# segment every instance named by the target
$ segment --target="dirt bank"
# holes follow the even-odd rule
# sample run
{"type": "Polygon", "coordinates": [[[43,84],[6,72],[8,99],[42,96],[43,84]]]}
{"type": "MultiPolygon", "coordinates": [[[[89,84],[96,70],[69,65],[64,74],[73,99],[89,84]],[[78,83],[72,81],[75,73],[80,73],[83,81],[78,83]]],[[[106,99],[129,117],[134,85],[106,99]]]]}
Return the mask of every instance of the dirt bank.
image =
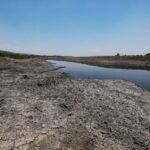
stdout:
{"type": "Polygon", "coordinates": [[[117,68],[134,69],[139,69],[150,70],[150,56],[99,56],[83,57],[78,57],[62,56],[52,56],[54,57],[49,57],[49,59],[56,60],[68,61],[73,62],[77,62],[85,64],[87,64],[95,66],[99,66],[111,68],[117,68]]]}
{"type": "Polygon", "coordinates": [[[49,70],[55,70],[55,66],[39,59],[21,60],[17,60],[2,58],[0,61],[0,149],[3,150],[108,150],[125,150],[129,149],[138,150],[150,150],[150,94],[148,91],[144,91],[132,83],[126,81],[116,80],[117,81],[109,80],[104,81],[96,80],[72,80],[62,74],[53,72],[46,72],[49,70]]]}

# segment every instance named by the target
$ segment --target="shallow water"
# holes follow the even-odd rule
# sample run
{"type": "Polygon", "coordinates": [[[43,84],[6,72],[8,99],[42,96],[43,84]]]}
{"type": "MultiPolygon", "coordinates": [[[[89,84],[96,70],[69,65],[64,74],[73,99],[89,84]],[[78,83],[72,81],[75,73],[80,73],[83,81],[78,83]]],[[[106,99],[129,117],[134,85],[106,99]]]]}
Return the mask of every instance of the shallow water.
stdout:
{"type": "Polygon", "coordinates": [[[109,68],[93,66],[84,64],[71,62],[63,61],[58,61],[50,60],[50,62],[55,63],[55,65],[59,66],[63,66],[66,67],[59,70],[59,71],[67,73],[73,78],[76,79],[113,79],[118,79],[127,80],[132,82],[136,84],[141,87],[150,91],[150,71],[143,70],[127,69],[123,69],[109,68]]]}

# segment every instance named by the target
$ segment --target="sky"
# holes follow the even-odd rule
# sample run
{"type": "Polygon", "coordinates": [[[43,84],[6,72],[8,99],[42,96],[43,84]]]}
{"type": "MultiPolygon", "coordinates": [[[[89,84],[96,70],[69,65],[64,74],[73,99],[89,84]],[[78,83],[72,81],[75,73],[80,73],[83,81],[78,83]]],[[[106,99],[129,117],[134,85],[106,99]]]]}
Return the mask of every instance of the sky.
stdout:
{"type": "Polygon", "coordinates": [[[128,54],[145,54],[150,52],[150,0],[0,0],[0,50],[9,50],[15,52],[34,54],[53,55],[87,56],[94,55],[114,55],[119,52],[121,55],[128,54]]]}

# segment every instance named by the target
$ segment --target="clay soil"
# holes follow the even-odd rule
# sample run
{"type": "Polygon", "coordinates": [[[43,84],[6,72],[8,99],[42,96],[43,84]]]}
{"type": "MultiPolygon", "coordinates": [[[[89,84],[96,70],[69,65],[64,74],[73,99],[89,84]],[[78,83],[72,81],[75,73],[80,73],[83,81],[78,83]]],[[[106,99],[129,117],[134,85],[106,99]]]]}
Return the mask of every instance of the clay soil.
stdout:
{"type": "Polygon", "coordinates": [[[130,82],[126,81],[118,80],[74,80],[61,73],[51,70],[56,70],[55,65],[39,59],[30,59],[18,60],[7,58],[1,58],[0,61],[0,150],[150,150],[150,92],[144,90],[130,82]]]}

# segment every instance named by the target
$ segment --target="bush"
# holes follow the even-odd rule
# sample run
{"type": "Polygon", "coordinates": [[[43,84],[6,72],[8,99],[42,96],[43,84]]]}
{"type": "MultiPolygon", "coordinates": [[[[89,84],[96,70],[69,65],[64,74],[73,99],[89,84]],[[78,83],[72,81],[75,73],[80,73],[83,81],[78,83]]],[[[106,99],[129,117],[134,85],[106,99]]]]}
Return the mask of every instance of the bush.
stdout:
{"type": "Polygon", "coordinates": [[[120,56],[119,52],[118,54],[117,52],[116,56],[120,56]]]}
{"type": "Polygon", "coordinates": [[[150,53],[148,53],[144,56],[150,56],[150,53]]]}

